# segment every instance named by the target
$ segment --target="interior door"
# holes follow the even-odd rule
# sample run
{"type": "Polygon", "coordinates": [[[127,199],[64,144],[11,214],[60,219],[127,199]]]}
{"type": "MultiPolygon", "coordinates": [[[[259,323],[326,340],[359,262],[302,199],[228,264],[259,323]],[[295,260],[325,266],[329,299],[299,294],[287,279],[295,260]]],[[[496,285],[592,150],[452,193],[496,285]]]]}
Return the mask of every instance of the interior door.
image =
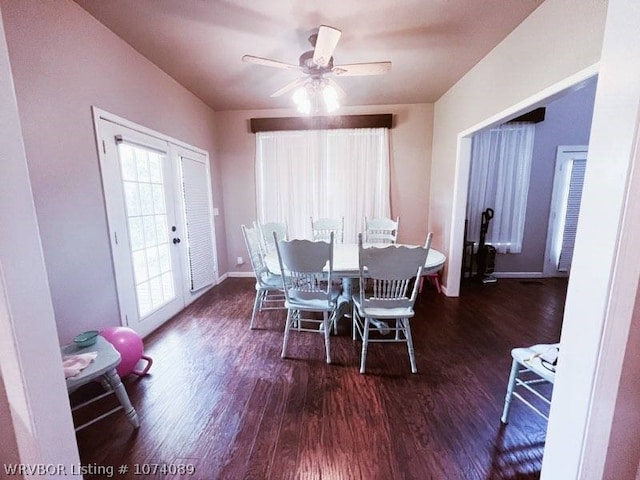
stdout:
{"type": "Polygon", "coordinates": [[[557,151],[556,164],[553,187],[543,274],[545,277],[560,276],[568,276],[570,271],[578,219],[580,210],[581,197],[588,152],[588,146],[559,146],[557,151]]]}
{"type": "Polygon", "coordinates": [[[176,210],[178,192],[176,187],[174,167],[167,142],[125,127],[100,119],[99,129],[102,151],[100,156],[109,226],[122,323],[145,335],[181,310],[186,305],[182,286],[184,282],[182,261],[184,257],[181,222],[176,210]]]}

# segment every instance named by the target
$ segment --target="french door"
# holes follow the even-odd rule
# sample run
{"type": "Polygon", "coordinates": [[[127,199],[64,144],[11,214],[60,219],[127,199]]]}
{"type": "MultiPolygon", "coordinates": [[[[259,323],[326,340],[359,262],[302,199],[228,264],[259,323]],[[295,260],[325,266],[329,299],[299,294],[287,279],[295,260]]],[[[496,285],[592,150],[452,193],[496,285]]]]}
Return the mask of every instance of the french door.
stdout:
{"type": "Polygon", "coordinates": [[[217,282],[211,203],[208,158],[203,153],[180,146],[144,132],[99,117],[97,124],[103,183],[122,324],[129,326],[142,335],[149,333],[177,313],[203,289],[217,282]]]}

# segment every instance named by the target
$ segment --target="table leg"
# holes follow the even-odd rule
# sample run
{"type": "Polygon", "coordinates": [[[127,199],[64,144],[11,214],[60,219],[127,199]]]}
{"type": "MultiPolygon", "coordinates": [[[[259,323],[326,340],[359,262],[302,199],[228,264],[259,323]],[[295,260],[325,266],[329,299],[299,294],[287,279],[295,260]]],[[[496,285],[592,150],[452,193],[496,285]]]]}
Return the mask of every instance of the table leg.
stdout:
{"type": "Polygon", "coordinates": [[[126,414],[130,422],[134,428],[138,428],[140,424],[137,413],[132,405],[122,382],[115,369],[111,369],[104,374],[104,376],[116,395],[126,414]]]}
{"type": "Polygon", "coordinates": [[[343,290],[342,295],[347,301],[351,302],[353,289],[353,279],[348,277],[343,277],[342,282],[342,286],[343,290]]]}

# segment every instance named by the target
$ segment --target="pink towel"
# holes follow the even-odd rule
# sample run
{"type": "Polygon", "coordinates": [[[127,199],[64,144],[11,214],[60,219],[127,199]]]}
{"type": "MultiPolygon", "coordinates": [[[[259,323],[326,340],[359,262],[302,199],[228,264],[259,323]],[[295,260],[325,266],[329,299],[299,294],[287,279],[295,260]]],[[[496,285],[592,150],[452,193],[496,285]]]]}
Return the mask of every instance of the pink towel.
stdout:
{"type": "Polygon", "coordinates": [[[97,356],[97,352],[88,352],[83,354],[64,356],[63,359],[63,367],[66,378],[72,377],[78,374],[82,370],[88,366],[97,356]]]}

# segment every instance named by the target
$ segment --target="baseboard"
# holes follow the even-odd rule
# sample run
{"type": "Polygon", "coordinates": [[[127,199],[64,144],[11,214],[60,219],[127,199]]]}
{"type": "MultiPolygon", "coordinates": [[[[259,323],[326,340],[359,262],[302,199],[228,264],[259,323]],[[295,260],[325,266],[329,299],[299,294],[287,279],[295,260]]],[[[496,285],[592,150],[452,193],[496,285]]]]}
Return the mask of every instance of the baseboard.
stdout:
{"type": "Polygon", "coordinates": [[[521,279],[543,278],[542,272],[495,272],[491,274],[497,278],[523,278],[521,279]]]}
{"type": "Polygon", "coordinates": [[[233,278],[255,278],[255,274],[252,272],[228,272],[228,277],[233,278]]]}
{"type": "Polygon", "coordinates": [[[217,284],[221,283],[229,277],[228,273],[222,274],[224,275],[219,276],[217,284]]]}

